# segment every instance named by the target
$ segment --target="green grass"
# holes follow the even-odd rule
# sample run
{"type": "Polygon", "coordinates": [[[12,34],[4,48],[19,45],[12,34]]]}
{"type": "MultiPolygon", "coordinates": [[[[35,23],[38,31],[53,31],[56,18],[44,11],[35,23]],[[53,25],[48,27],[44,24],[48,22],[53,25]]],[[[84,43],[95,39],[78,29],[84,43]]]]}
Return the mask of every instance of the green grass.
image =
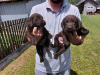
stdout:
{"type": "MultiPolygon", "coordinates": [[[[100,15],[81,15],[82,19],[83,26],[88,29],[89,29],[90,33],[88,34],[84,40],[84,43],[83,44],[79,46],[71,45],[71,58],[72,56],[71,63],[71,75],[100,75],[100,15]]],[[[35,60],[35,47],[34,49],[32,45],[31,48],[30,46],[27,50],[26,49],[24,53],[8,65],[4,70],[0,72],[0,75],[36,75],[34,74],[35,60]]]]}
{"type": "Polygon", "coordinates": [[[67,0],[68,2],[72,4],[80,2],[80,0],[67,0]]]}
{"type": "Polygon", "coordinates": [[[30,47],[24,52],[22,53],[24,54],[22,54],[16,59],[8,65],[5,69],[0,72],[0,75],[35,75],[34,72],[35,62],[35,58],[34,60],[35,56],[35,51],[36,53],[35,47],[32,46],[30,47]]]}
{"type": "Polygon", "coordinates": [[[84,40],[84,43],[80,46],[76,46],[72,45],[71,48],[72,61],[71,62],[71,68],[77,72],[78,74],[79,75],[100,75],[100,15],[90,15],[92,16],[88,15],[82,15],[81,18],[82,16],[82,20],[83,26],[87,28],[87,30],[88,28],[90,32],[84,40]]]}

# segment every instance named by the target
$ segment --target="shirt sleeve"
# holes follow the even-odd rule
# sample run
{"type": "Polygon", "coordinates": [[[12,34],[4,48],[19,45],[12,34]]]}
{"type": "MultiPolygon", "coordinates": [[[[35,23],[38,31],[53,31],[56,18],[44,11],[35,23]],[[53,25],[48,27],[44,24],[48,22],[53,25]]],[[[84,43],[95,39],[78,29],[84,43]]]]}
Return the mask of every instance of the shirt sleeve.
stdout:
{"type": "Polygon", "coordinates": [[[81,21],[81,18],[80,13],[78,8],[76,8],[76,17],[78,17],[81,21]]]}
{"type": "Polygon", "coordinates": [[[32,14],[36,13],[36,9],[34,5],[31,10],[29,18],[32,14]]]}

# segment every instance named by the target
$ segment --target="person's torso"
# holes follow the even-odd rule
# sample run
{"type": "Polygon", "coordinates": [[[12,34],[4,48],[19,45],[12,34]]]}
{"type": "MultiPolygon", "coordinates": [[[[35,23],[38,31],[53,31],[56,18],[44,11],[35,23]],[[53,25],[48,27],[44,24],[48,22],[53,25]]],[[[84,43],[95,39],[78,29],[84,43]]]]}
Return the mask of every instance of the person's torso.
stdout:
{"type": "MultiPolygon", "coordinates": [[[[50,39],[51,43],[54,43],[54,39],[55,35],[59,33],[61,30],[62,32],[61,23],[64,17],[66,17],[68,15],[76,15],[74,8],[75,9],[77,8],[75,7],[72,5],[71,6],[68,2],[67,6],[64,7],[60,9],[58,13],[53,12],[51,9],[45,7],[45,3],[41,3],[43,4],[40,4],[36,6],[35,5],[36,13],[37,13],[41,14],[46,22],[46,26],[45,26],[48,31],[54,36],[50,39]]],[[[41,63],[40,62],[39,58],[40,59],[37,53],[36,54],[36,69],[37,69],[43,72],[54,73],[60,72],[65,70],[69,68],[70,68],[71,55],[70,54],[70,46],[61,56],[60,55],[58,59],[54,59],[54,55],[57,49],[58,48],[53,48],[49,46],[50,52],[46,52],[45,47],[44,50],[44,61],[45,62],[41,63]]]]}

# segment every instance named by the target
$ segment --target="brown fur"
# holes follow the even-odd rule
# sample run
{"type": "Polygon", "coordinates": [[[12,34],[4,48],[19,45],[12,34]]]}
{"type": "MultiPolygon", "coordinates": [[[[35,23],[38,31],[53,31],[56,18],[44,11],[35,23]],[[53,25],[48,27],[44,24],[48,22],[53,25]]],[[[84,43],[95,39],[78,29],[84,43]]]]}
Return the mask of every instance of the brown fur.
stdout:
{"type": "MultiPolygon", "coordinates": [[[[89,30],[88,30],[83,27],[81,22],[76,16],[72,15],[67,15],[69,16],[66,16],[63,20],[61,24],[62,30],[62,31],[55,35],[54,41],[54,45],[51,46],[56,47],[58,47],[58,50],[57,50],[55,55],[54,56],[55,59],[59,58],[57,57],[59,56],[63,53],[64,53],[65,50],[70,46],[70,42],[68,38],[68,34],[67,36],[68,33],[74,34],[72,33],[76,31],[79,36],[82,35],[87,35],[89,32],[89,30]],[[58,39],[60,37],[64,38],[63,39],[63,41],[64,45],[60,43],[58,39]]],[[[76,45],[81,45],[79,44],[78,44],[76,45]]]]}
{"type": "Polygon", "coordinates": [[[50,41],[50,40],[52,37],[52,36],[47,30],[44,26],[46,25],[45,21],[44,21],[42,16],[40,14],[34,13],[36,14],[32,14],[30,18],[29,16],[29,19],[27,21],[27,30],[26,31],[27,35],[31,40],[31,44],[36,45],[37,53],[39,54],[40,58],[40,62],[43,62],[44,61],[43,56],[43,47],[45,46],[48,53],[49,51],[49,47],[48,49],[50,41]],[[39,42],[37,43],[36,39],[36,35],[35,37],[32,33],[34,27],[37,27],[38,30],[39,27],[43,27],[43,32],[42,30],[43,35],[39,42]]]}

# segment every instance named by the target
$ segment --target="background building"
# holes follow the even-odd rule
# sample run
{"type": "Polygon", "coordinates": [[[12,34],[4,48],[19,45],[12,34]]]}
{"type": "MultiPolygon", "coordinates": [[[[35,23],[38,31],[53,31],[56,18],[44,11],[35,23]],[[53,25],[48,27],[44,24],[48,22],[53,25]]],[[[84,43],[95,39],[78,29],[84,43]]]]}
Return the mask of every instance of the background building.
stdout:
{"type": "Polygon", "coordinates": [[[93,1],[95,0],[81,0],[77,5],[77,6],[79,9],[81,14],[86,14],[90,12],[95,13],[99,13],[100,9],[100,4],[96,2],[98,0],[93,1]]]}
{"type": "Polygon", "coordinates": [[[37,5],[35,4],[39,4],[45,1],[46,0],[27,0],[29,1],[25,0],[4,0],[6,1],[0,0],[0,23],[2,21],[11,20],[23,18],[25,18],[29,16],[32,6],[37,5]]]}

